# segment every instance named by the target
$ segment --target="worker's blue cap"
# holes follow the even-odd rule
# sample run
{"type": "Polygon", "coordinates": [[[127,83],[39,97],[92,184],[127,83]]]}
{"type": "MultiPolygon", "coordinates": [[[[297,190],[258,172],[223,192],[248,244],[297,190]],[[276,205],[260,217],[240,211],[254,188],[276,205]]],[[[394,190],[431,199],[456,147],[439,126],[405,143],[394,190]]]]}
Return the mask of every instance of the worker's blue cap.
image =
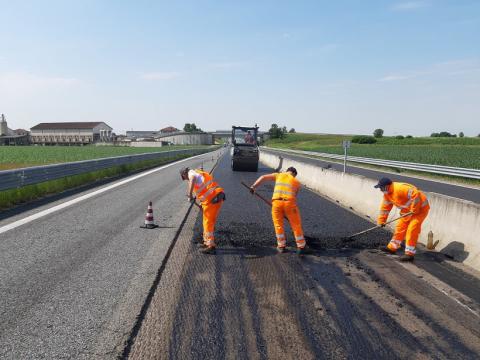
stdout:
{"type": "Polygon", "coordinates": [[[384,177],[379,180],[378,184],[373,187],[375,188],[379,188],[387,186],[391,184],[392,184],[392,180],[388,178],[384,177]]]}

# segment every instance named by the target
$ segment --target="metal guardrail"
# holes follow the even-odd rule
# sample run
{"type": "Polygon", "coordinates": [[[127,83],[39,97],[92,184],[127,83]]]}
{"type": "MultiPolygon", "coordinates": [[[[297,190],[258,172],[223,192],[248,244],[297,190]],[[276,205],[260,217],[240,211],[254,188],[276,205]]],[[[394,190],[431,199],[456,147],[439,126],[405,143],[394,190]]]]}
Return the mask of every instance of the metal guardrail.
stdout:
{"type": "MultiPolygon", "coordinates": [[[[454,167],[438,165],[426,164],[389,160],[369,158],[350,156],[348,156],[347,161],[352,162],[369,164],[388,167],[412,170],[430,173],[474,179],[480,179],[480,169],[474,169],[454,167]]],[[[344,160],[344,155],[333,154],[307,151],[279,149],[275,148],[261,147],[264,149],[297,154],[302,155],[307,155],[340,160],[344,160]]]]}
{"type": "Polygon", "coordinates": [[[177,156],[202,154],[211,151],[211,148],[197,149],[189,149],[166,151],[123,156],[73,162],[8,170],[0,171],[0,191],[5,190],[19,188],[26,185],[31,185],[47,181],[90,172],[101,170],[112,167],[136,163],[140,161],[164,158],[172,158],[177,156]]]}

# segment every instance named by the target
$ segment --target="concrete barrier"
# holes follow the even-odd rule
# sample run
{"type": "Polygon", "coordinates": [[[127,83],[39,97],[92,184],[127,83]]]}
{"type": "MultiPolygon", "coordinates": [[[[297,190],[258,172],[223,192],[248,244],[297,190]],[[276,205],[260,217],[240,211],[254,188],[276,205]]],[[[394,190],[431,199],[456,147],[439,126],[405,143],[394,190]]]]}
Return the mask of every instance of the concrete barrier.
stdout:
{"type": "MultiPolygon", "coordinates": [[[[426,192],[431,208],[429,215],[423,224],[419,242],[426,244],[428,231],[432,231],[434,235],[434,241],[439,240],[436,249],[480,271],[480,205],[472,202],[431,192],[426,192]]],[[[374,223],[377,217],[382,196],[381,192],[373,188],[377,181],[359,175],[344,173],[330,169],[326,169],[287,158],[280,160],[278,156],[261,150],[260,155],[260,161],[264,164],[275,169],[281,166],[282,171],[293,165],[298,170],[298,179],[306,186],[316,192],[337,202],[343,206],[349,208],[361,216],[366,216],[374,223]]],[[[390,212],[390,219],[398,215],[398,209],[390,212]]]]}

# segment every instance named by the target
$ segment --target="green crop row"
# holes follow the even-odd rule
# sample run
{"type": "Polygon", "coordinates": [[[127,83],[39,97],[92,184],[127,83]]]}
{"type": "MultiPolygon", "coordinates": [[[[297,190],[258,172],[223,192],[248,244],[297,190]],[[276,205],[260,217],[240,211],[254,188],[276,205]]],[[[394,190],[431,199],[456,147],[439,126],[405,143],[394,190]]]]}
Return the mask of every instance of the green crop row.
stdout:
{"type": "Polygon", "coordinates": [[[0,146],[0,170],[39,165],[77,161],[117,156],[138,154],[150,152],[155,152],[176,150],[186,148],[186,146],[174,146],[154,148],[119,147],[109,146],[0,146]]]}
{"type": "MultiPolygon", "coordinates": [[[[398,140],[393,138],[380,138],[376,144],[353,144],[348,151],[349,155],[372,158],[451,166],[456,167],[474,168],[476,169],[480,168],[480,139],[476,138],[447,138],[443,139],[435,138],[418,138],[398,140]]],[[[351,139],[351,136],[333,135],[289,134],[286,139],[281,140],[277,139],[268,141],[267,146],[328,153],[337,154],[343,154],[343,149],[341,145],[343,139],[351,139]]]]}

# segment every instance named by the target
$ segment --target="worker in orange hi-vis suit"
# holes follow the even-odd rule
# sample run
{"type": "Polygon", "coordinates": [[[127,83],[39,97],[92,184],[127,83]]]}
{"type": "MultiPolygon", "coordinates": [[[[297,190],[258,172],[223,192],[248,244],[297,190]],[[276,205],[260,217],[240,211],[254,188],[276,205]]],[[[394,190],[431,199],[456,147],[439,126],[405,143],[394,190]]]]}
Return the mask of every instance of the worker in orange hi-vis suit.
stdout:
{"type": "Polygon", "coordinates": [[[180,173],[182,180],[188,180],[188,191],[187,196],[191,202],[197,199],[200,201],[203,212],[203,243],[201,252],[205,254],[215,254],[215,248],[216,248],[214,235],[215,225],[219,212],[225,199],[225,194],[223,189],[214,181],[213,176],[207,172],[198,169],[192,170],[185,168],[180,171],[180,173]]]}
{"type": "Polygon", "coordinates": [[[426,195],[414,186],[406,183],[393,182],[387,178],[381,178],[375,187],[380,189],[383,193],[383,199],[377,221],[378,225],[385,225],[386,222],[393,205],[401,209],[400,215],[412,214],[401,218],[398,221],[392,238],[388,245],[381,250],[394,253],[400,248],[403,241],[406,240],[405,253],[400,259],[402,261],[412,261],[416,252],[416,246],[419,235],[421,231],[421,226],[428,214],[430,208],[426,195]]]}
{"type": "Polygon", "coordinates": [[[297,249],[297,254],[302,255],[306,252],[306,243],[303,232],[301,218],[296,199],[297,194],[301,186],[300,182],[296,179],[297,171],[294,167],[289,167],[285,173],[273,173],[259,177],[250,188],[251,192],[254,193],[257,187],[266,181],[275,181],[275,185],[272,200],[272,215],[277,241],[277,250],[280,254],[286,251],[286,241],[284,227],[284,217],[287,218],[294,233],[297,249]]]}

